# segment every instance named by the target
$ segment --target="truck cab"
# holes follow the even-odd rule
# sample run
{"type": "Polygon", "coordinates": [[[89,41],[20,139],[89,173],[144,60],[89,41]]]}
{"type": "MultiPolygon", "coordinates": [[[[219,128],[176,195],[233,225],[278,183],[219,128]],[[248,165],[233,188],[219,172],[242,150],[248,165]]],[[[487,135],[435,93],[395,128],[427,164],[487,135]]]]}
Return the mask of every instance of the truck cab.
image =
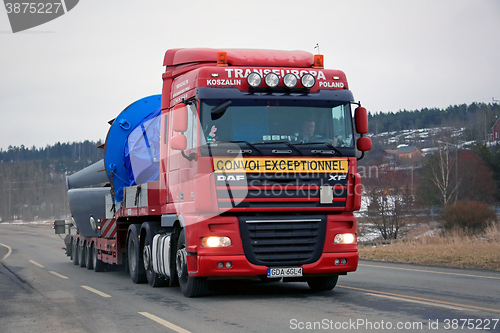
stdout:
{"type": "Polygon", "coordinates": [[[359,210],[361,199],[360,177],[356,170],[357,150],[366,151],[371,147],[371,141],[362,135],[367,131],[366,109],[357,105],[355,122],[352,116],[354,100],[343,71],[324,69],[322,57],[298,51],[184,49],[166,51],[164,64],[166,68],[162,97],[161,181],[162,227],[184,229],[185,249],[175,255],[186,263],[186,279],[222,277],[239,277],[282,278],[286,281],[306,281],[315,289],[332,289],[339,275],[356,270],[358,261],[356,242],[356,221],[352,211],[359,210]],[[357,142],[355,128],[361,136],[357,142]]]}

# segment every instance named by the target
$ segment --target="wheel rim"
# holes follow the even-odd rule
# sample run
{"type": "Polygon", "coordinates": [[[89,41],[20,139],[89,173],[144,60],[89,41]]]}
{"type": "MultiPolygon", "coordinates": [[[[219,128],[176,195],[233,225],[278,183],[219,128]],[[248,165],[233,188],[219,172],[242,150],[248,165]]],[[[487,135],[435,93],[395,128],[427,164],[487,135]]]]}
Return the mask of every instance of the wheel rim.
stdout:
{"type": "Polygon", "coordinates": [[[92,255],[94,268],[96,266],[97,262],[97,251],[95,247],[96,246],[92,246],[92,255]]]}
{"type": "Polygon", "coordinates": [[[187,252],[185,248],[184,248],[177,250],[176,257],[176,267],[178,278],[183,281],[187,280],[187,252]]]}
{"type": "Polygon", "coordinates": [[[146,245],[148,246],[144,246],[143,253],[143,258],[144,266],[146,271],[151,271],[151,250],[150,245],[146,245]]]}

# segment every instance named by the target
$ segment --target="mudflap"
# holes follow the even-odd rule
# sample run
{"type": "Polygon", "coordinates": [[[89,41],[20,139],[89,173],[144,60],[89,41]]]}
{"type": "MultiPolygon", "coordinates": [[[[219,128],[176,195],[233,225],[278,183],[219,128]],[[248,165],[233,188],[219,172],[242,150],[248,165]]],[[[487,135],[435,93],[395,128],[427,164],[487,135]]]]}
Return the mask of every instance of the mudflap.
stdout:
{"type": "Polygon", "coordinates": [[[65,238],[64,241],[65,247],[65,251],[67,256],[71,256],[72,248],[72,235],[68,234],[65,238]]]}

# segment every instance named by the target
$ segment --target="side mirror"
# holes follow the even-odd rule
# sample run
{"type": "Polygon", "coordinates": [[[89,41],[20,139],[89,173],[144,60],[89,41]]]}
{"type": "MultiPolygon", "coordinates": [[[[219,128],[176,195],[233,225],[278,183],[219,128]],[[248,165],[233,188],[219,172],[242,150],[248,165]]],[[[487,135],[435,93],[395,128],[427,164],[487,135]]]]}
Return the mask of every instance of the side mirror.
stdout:
{"type": "Polygon", "coordinates": [[[182,103],[180,103],[173,108],[173,127],[174,131],[179,132],[186,132],[187,128],[188,118],[188,112],[186,104],[182,103]]]}
{"type": "Polygon", "coordinates": [[[355,109],[355,117],[356,131],[360,134],[364,134],[368,133],[368,117],[366,108],[360,106],[355,109]]]}
{"type": "Polygon", "coordinates": [[[185,150],[187,146],[187,139],[185,135],[181,134],[173,137],[170,140],[170,145],[172,149],[177,150],[185,150]]]}
{"type": "Polygon", "coordinates": [[[363,152],[368,151],[372,149],[372,142],[370,138],[366,137],[360,137],[357,141],[357,147],[359,151],[363,152]]]}

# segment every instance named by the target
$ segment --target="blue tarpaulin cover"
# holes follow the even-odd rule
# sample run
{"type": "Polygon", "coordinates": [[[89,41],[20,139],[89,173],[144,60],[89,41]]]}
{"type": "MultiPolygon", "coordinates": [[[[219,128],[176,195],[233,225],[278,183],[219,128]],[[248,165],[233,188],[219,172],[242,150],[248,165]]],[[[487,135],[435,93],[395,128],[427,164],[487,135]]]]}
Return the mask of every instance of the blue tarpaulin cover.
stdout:
{"type": "Polygon", "coordinates": [[[140,122],[131,132],[128,136],[124,154],[128,177],[129,182],[128,186],[145,183],[148,181],[159,180],[160,146],[160,118],[161,110],[157,109],[140,122]]]}
{"type": "Polygon", "coordinates": [[[123,188],[131,185],[144,183],[158,178],[159,168],[160,111],[161,95],[153,95],[138,100],[127,107],[115,118],[108,132],[105,146],[104,163],[114,196],[115,203],[123,202],[123,188]]]}

